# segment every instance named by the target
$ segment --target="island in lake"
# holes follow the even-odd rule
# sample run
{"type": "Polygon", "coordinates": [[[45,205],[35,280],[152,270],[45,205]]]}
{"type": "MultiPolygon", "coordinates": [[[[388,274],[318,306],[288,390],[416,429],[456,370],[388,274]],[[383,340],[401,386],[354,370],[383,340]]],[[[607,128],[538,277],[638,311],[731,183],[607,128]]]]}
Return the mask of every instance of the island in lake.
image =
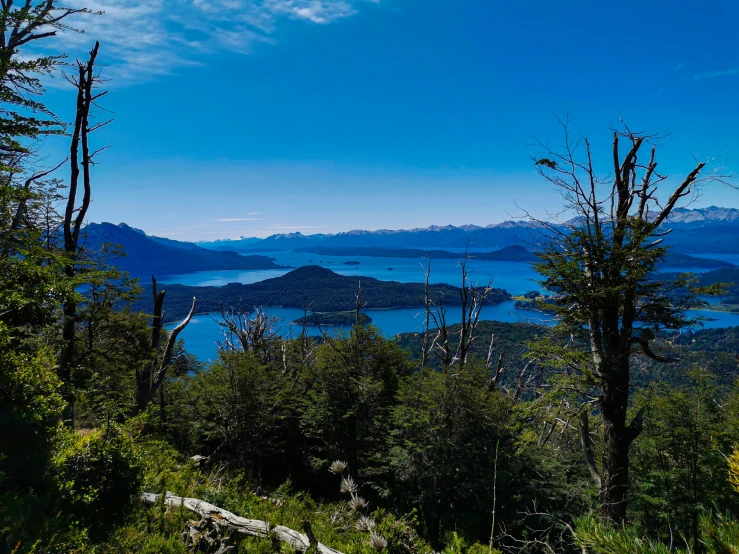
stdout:
{"type": "MultiPolygon", "coordinates": [[[[357,320],[356,312],[349,311],[344,312],[322,313],[314,313],[310,315],[302,317],[292,323],[298,325],[317,326],[351,326],[356,324],[357,320]]],[[[361,313],[359,315],[359,324],[366,325],[372,322],[371,316],[361,313]]]]}
{"type": "MultiPolygon", "coordinates": [[[[218,311],[223,307],[249,313],[255,306],[303,308],[310,305],[315,312],[337,312],[354,310],[356,303],[356,293],[360,281],[363,301],[369,309],[382,309],[421,307],[424,290],[424,283],[401,283],[360,276],[343,276],[321,266],[303,266],[282,276],[251,284],[231,283],[220,287],[212,286],[190,286],[178,284],[170,284],[162,288],[166,290],[165,310],[169,322],[184,317],[190,309],[193,297],[197,297],[197,313],[209,313],[218,311]]],[[[433,284],[430,288],[430,296],[437,304],[441,302],[446,306],[459,306],[461,301],[458,287],[445,284],[433,284]]],[[[485,300],[485,305],[496,305],[511,299],[511,295],[505,290],[493,288],[485,300]]],[[[151,310],[151,289],[146,287],[140,299],[134,303],[133,308],[144,313],[151,310]]]]}

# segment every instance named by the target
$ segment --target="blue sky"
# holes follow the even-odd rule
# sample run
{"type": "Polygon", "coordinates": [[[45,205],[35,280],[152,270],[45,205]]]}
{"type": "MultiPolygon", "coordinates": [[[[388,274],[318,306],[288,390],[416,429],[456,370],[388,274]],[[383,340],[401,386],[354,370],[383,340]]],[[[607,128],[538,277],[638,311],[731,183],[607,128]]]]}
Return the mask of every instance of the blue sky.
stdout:
{"type": "MultiPolygon", "coordinates": [[[[76,56],[98,38],[110,92],[102,104],[116,120],[93,139],[99,145],[110,145],[95,168],[91,221],[124,221],[153,234],[185,240],[267,235],[279,232],[338,232],[352,229],[407,228],[441,224],[487,224],[522,215],[518,205],[540,216],[562,204],[532,168],[532,135],[555,143],[560,137],[553,114],[572,113],[576,130],[591,136],[604,172],[608,173],[609,129],[621,116],[634,128],[673,132],[660,151],[661,169],[677,179],[692,169],[693,158],[718,158],[728,171],[739,171],[739,46],[736,41],[739,2],[731,1],[684,2],[679,0],[642,2],[447,0],[76,0],[72,2],[106,10],[105,16],[77,19],[86,35],[66,33],[53,44],[76,56]]],[[[706,189],[697,205],[739,206],[739,192],[718,185],[706,189]]],[[[49,87],[49,105],[68,118],[73,99],[60,82],[49,87]]],[[[60,155],[64,143],[50,138],[49,152],[60,155]]]]}

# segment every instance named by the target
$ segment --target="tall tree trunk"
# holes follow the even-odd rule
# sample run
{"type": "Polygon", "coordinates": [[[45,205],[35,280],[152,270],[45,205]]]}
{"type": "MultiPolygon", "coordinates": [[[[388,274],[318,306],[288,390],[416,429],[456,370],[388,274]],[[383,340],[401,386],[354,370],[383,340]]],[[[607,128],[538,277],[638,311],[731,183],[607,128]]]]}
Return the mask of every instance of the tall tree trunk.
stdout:
{"type": "Polygon", "coordinates": [[[601,505],[600,509],[602,519],[617,525],[623,523],[626,519],[628,503],[629,451],[631,444],[641,431],[641,411],[631,424],[627,425],[627,412],[629,400],[630,370],[629,360],[626,358],[621,360],[611,372],[608,379],[604,381],[603,398],[600,404],[603,424],[603,442],[600,495],[601,505]]]}
{"type": "MultiPolygon", "coordinates": [[[[95,95],[93,90],[97,81],[95,73],[95,62],[100,47],[97,41],[86,63],[77,62],[78,75],[76,79],[70,78],[70,82],[75,85],[77,92],[75,121],[70,146],[70,154],[71,176],[63,226],[65,251],[67,255],[65,271],[66,277],[71,281],[76,276],[79,251],[79,239],[81,228],[91,201],[91,178],[90,171],[95,153],[90,152],[88,139],[89,133],[95,129],[89,126],[90,111],[94,101],[105,93],[95,95]],[[80,206],[76,204],[80,177],[82,175],[83,197],[80,206]]],[[[77,312],[77,301],[70,297],[64,304],[63,309],[62,350],[60,368],[60,375],[63,382],[63,394],[67,403],[64,419],[67,425],[74,426],[74,406],[75,402],[74,389],[71,382],[73,367],[75,363],[75,331],[77,312]]]]}
{"type": "Polygon", "coordinates": [[[163,304],[165,296],[165,291],[158,291],[156,279],[152,276],[152,289],[154,301],[154,309],[152,327],[152,349],[154,353],[154,359],[145,369],[136,371],[135,409],[136,413],[145,410],[149,403],[165,381],[168,368],[171,362],[177,338],[179,334],[189,323],[195,311],[196,305],[196,298],[194,298],[190,311],[184,320],[171,331],[166,346],[162,352],[161,345],[161,336],[164,322],[163,315],[163,304]]]}

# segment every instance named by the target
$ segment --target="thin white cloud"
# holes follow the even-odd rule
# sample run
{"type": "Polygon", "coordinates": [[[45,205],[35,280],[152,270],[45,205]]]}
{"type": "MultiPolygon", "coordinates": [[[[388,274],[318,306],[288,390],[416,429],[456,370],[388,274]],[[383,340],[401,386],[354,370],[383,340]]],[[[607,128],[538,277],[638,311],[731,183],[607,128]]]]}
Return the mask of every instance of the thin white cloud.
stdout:
{"type": "Polygon", "coordinates": [[[726,76],[739,75],[739,68],[732,68],[730,69],[713,71],[709,71],[700,73],[694,75],[694,79],[697,80],[707,79],[721,77],[726,76]]]}
{"type": "Polygon", "coordinates": [[[279,225],[271,225],[269,229],[280,230],[290,230],[313,229],[322,229],[329,228],[329,226],[301,226],[279,225]]]}
{"type": "Polygon", "coordinates": [[[263,213],[261,212],[249,212],[245,215],[250,216],[260,215],[263,213]]]}
{"type": "Polygon", "coordinates": [[[73,27],[85,30],[84,34],[71,31],[59,33],[54,44],[47,43],[50,49],[64,49],[71,59],[85,56],[96,39],[101,41],[100,64],[107,66],[106,73],[114,79],[113,86],[147,79],[154,75],[168,74],[184,66],[204,63],[207,54],[222,51],[230,51],[247,54],[259,43],[275,43],[271,36],[282,20],[293,19],[315,24],[327,24],[357,14],[362,5],[377,4],[381,0],[66,0],[65,5],[73,8],[86,7],[93,11],[104,11],[104,16],[78,14],[67,22],[73,27]]]}
{"type": "Polygon", "coordinates": [[[266,218],[220,218],[215,220],[215,221],[220,222],[233,222],[254,221],[265,221],[266,218]]]}

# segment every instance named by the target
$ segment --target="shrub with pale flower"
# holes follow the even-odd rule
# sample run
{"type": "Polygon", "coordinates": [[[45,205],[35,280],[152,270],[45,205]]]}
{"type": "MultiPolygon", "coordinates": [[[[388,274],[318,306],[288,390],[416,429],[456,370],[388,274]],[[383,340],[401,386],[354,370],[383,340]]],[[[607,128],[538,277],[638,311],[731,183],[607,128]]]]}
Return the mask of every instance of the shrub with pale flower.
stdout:
{"type": "Polygon", "coordinates": [[[340,487],[340,492],[344,494],[354,495],[357,491],[358,487],[351,476],[342,477],[342,481],[340,487]]]}
{"type": "Polygon", "coordinates": [[[380,551],[387,547],[388,544],[386,539],[374,531],[371,530],[369,538],[370,544],[375,550],[380,551]]]}
{"type": "Polygon", "coordinates": [[[373,518],[368,516],[363,515],[358,518],[358,520],[356,524],[356,528],[360,531],[366,532],[370,532],[376,527],[376,523],[373,518]]]}

